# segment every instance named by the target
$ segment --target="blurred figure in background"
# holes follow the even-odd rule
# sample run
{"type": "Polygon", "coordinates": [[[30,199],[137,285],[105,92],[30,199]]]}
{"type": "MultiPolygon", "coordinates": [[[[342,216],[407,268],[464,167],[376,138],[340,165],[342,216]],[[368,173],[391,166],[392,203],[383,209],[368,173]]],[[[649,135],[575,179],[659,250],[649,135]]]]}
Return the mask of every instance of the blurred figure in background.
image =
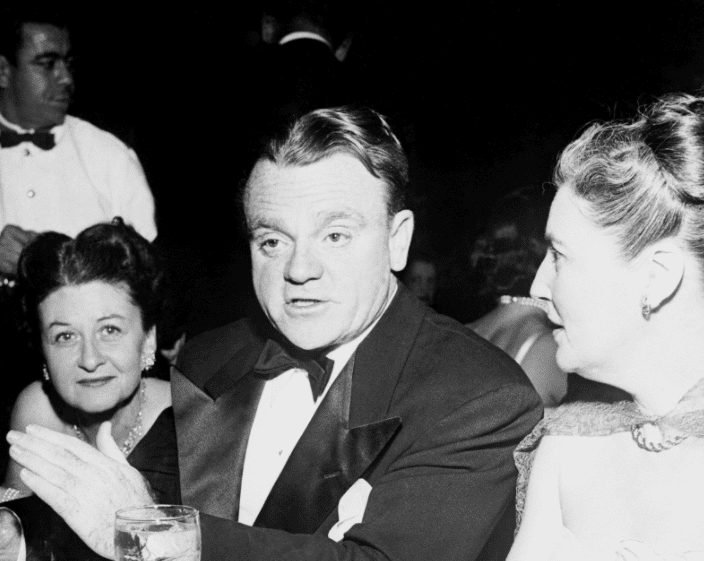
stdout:
{"type": "Polygon", "coordinates": [[[479,297],[490,299],[496,303],[494,309],[469,325],[477,333],[508,353],[523,368],[543,400],[546,407],[557,407],[567,390],[567,377],[557,366],[555,359],[556,345],[552,335],[552,326],[547,318],[544,303],[529,297],[530,286],[547,249],[543,236],[551,199],[541,188],[516,191],[501,199],[491,213],[484,233],[475,241],[471,258],[473,271],[484,282],[479,297]]]}
{"type": "Polygon", "coordinates": [[[437,286],[437,269],[435,260],[428,254],[420,252],[412,252],[407,266],[404,270],[401,276],[402,282],[423,302],[429,306],[433,307],[437,286]]]}
{"type": "MultiPolygon", "coordinates": [[[[277,131],[283,130],[294,120],[312,110],[360,102],[355,93],[354,81],[350,78],[343,62],[351,42],[349,11],[346,6],[324,0],[267,0],[263,5],[261,25],[262,41],[264,45],[258,67],[254,69],[254,74],[246,118],[253,128],[248,152],[254,157],[258,154],[261,141],[277,131]]],[[[247,168],[251,168],[253,161],[247,161],[247,168]]]]}

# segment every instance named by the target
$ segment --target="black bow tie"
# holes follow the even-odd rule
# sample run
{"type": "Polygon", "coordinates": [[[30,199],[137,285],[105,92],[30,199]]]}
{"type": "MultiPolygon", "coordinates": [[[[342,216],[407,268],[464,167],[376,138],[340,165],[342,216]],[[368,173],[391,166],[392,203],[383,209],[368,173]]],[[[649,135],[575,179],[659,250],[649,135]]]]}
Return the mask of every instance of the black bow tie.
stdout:
{"type": "Polygon", "coordinates": [[[19,133],[13,130],[0,130],[0,147],[5,148],[15,147],[23,142],[31,142],[41,149],[46,150],[52,149],[55,145],[55,141],[54,134],[48,131],[40,131],[32,133],[19,133]]]}
{"type": "Polygon", "coordinates": [[[277,342],[269,339],[262,350],[254,367],[255,372],[273,378],[284,372],[294,368],[300,368],[307,372],[314,400],[317,400],[324,390],[330,378],[334,362],[325,356],[314,357],[302,354],[294,357],[277,342]]]}

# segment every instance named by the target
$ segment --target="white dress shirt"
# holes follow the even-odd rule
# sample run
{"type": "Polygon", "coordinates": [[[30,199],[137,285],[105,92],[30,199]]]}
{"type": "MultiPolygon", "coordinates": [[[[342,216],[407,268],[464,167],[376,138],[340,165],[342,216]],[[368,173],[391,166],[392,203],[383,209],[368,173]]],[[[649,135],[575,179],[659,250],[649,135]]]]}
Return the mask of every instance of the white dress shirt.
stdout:
{"type": "MultiPolygon", "coordinates": [[[[56,146],[49,150],[43,150],[28,141],[9,148],[0,148],[0,230],[9,224],[38,232],[57,231],[73,237],[88,226],[120,216],[151,242],[157,235],[154,217],[154,202],[141,166],[135,153],[113,135],[75,117],[67,116],[64,123],[51,129],[55,136],[56,146]]],[[[8,121],[0,114],[0,123],[17,132],[29,132],[8,121]]]]}
{"type": "Polygon", "coordinates": [[[308,31],[299,31],[295,32],[292,32],[284,36],[279,40],[278,44],[281,45],[300,39],[310,39],[318,41],[325,44],[332,50],[332,46],[329,41],[320,35],[316,33],[308,31]]]}
{"type": "Polygon", "coordinates": [[[374,327],[392,300],[397,290],[395,286],[380,316],[357,338],[334,349],[325,356],[335,362],[324,392],[314,402],[307,372],[297,368],[291,369],[266,382],[258,406],[248,441],[243,470],[238,522],[252,526],[293,450],[329,389],[359,345],[374,327]]]}

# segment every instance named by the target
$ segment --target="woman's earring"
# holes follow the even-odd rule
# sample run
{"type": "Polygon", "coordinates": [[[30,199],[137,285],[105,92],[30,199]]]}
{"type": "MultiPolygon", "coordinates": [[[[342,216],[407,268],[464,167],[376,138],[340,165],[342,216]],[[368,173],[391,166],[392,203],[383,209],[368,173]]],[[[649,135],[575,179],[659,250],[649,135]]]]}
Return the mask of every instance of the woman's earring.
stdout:
{"type": "Polygon", "coordinates": [[[46,363],[44,363],[42,368],[43,376],[43,377],[46,382],[50,382],[50,376],[46,363]]]}
{"type": "Polygon", "coordinates": [[[649,320],[651,313],[651,307],[649,303],[648,304],[648,299],[646,295],[645,294],[641,300],[641,311],[642,315],[645,320],[649,320]]]}
{"type": "Polygon", "coordinates": [[[150,349],[144,351],[141,356],[140,361],[141,370],[146,371],[150,370],[154,365],[156,360],[155,353],[155,349],[150,349]]]}

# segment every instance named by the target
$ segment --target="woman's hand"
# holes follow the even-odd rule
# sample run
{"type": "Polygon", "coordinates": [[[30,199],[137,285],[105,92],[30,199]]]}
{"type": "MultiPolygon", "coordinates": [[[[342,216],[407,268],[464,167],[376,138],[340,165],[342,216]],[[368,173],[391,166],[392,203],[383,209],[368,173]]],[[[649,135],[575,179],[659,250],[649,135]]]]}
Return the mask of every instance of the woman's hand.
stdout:
{"type": "Polygon", "coordinates": [[[6,440],[11,444],[10,453],[12,458],[24,468],[20,474],[22,481],[57,512],[86,544],[98,554],[110,558],[114,555],[114,530],[115,512],[122,508],[149,504],[153,504],[148,485],[137,470],[130,466],[111,435],[111,424],[107,422],[101,425],[97,438],[98,450],[73,437],[34,425],[28,426],[26,433],[11,430],[6,440]]]}

